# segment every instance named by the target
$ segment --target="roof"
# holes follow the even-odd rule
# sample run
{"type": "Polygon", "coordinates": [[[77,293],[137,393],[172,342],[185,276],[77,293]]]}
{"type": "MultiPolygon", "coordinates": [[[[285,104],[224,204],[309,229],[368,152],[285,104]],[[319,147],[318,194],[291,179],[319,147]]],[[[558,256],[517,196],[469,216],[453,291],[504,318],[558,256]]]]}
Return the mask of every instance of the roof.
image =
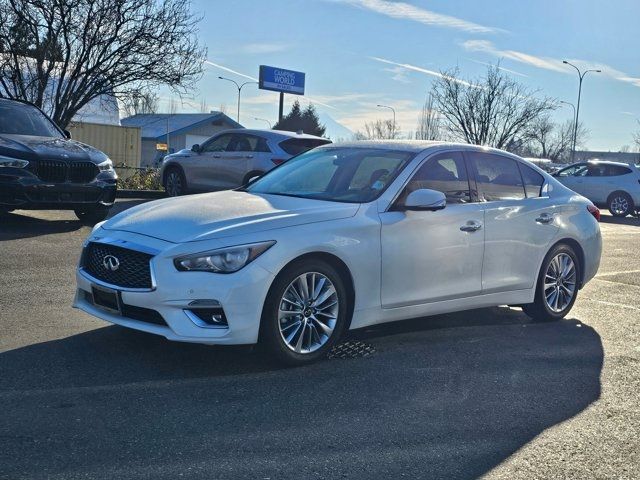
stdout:
{"type": "Polygon", "coordinates": [[[141,134],[142,138],[160,139],[168,134],[174,135],[183,133],[207,123],[215,121],[226,123],[231,128],[244,128],[240,124],[233,120],[225,114],[221,112],[213,112],[209,113],[188,113],[166,114],[138,114],[121,120],[121,126],[141,127],[141,134]]]}
{"type": "Polygon", "coordinates": [[[322,137],[317,136],[309,134],[293,132],[289,131],[268,129],[244,129],[243,133],[266,135],[264,134],[274,134],[280,137],[285,137],[305,139],[322,139],[329,140],[322,137]]]}
{"type": "MultiPolygon", "coordinates": [[[[450,145],[452,146],[457,144],[447,142],[433,141],[409,140],[357,140],[355,141],[334,143],[334,144],[325,146],[324,148],[336,147],[357,148],[368,148],[390,150],[398,150],[414,152],[418,153],[432,147],[450,145]]],[[[464,144],[465,147],[469,145],[464,144]]]]}

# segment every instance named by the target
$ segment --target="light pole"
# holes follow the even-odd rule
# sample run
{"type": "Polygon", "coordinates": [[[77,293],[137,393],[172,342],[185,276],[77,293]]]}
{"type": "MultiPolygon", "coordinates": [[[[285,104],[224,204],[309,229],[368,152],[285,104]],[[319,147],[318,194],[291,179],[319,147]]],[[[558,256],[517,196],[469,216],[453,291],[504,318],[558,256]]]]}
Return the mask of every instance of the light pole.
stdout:
{"type": "Polygon", "coordinates": [[[270,130],[272,127],[272,125],[270,121],[266,119],[257,117],[254,117],[254,120],[262,121],[266,122],[269,126],[270,130]]]}
{"type": "Polygon", "coordinates": [[[396,128],[396,112],[394,108],[390,106],[379,104],[377,104],[377,107],[391,109],[393,113],[393,133],[392,131],[393,138],[395,138],[396,128]]]}
{"type": "Polygon", "coordinates": [[[225,77],[219,76],[218,78],[222,80],[230,81],[231,82],[235,85],[238,90],[238,95],[237,116],[237,121],[239,124],[240,118],[240,109],[241,91],[244,86],[250,84],[258,84],[258,82],[252,81],[239,84],[235,81],[231,79],[225,77]]]}
{"type": "Polygon", "coordinates": [[[563,64],[571,65],[578,73],[579,77],[579,88],[577,104],[575,115],[574,130],[573,142],[572,155],[572,164],[575,160],[575,154],[577,131],[579,118],[579,114],[581,94],[581,89],[583,80],[586,74],[590,72],[601,73],[601,70],[595,69],[586,70],[583,72],[576,66],[565,60],[563,60],[563,64]]]}

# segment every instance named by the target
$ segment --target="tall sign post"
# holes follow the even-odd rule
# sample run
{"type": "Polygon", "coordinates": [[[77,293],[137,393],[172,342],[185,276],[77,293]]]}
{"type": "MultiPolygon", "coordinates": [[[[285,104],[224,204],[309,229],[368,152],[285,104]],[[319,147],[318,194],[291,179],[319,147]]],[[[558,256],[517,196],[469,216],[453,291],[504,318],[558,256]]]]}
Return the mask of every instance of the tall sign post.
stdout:
{"type": "Polygon", "coordinates": [[[260,65],[259,70],[259,88],[265,90],[275,91],[280,93],[279,106],[279,112],[278,121],[281,122],[283,117],[284,101],[284,94],[287,93],[299,95],[304,95],[305,81],[305,73],[270,66],[260,65]]]}

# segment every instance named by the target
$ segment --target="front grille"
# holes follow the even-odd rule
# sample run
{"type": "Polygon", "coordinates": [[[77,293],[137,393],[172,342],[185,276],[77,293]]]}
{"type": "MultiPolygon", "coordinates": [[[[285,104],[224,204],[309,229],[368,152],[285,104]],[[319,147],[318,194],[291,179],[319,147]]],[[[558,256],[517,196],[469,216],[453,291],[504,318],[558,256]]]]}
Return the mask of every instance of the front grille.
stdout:
{"type": "Polygon", "coordinates": [[[127,288],[152,288],[150,261],[153,255],[108,244],[90,242],[84,251],[82,264],[84,269],[92,276],[102,281],[112,285],[127,288]],[[105,258],[109,256],[115,257],[119,267],[115,270],[107,268],[105,258]]]}
{"type": "Polygon", "coordinates": [[[87,183],[91,181],[98,175],[99,171],[98,167],[94,164],[90,162],[67,162],[52,160],[39,160],[36,165],[35,170],[35,174],[43,181],[54,183],[63,183],[67,182],[78,183],[87,183]]]}

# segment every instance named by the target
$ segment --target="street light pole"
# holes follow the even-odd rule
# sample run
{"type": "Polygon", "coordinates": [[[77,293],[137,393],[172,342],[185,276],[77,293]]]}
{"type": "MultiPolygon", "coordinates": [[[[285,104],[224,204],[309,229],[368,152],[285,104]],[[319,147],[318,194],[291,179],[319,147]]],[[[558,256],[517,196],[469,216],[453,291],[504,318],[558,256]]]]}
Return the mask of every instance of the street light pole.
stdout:
{"type": "Polygon", "coordinates": [[[396,112],[394,108],[390,106],[379,104],[378,103],[377,107],[391,109],[393,113],[393,138],[395,138],[396,130],[396,112]]]}
{"type": "Polygon", "coordinates": [[[262,121],[266,122],[269,126],[270,130],[272,127],[272,125],[270,121],[266,119],[257,117],[254,117],[254,120],[262,121]]]}
{"type": "Polygon", "coordinates": [[[574,104],[570,102],[560,100],[559,104],[560,103],[565,104],[571,106],[573,110],[573,117],[575,123],[576,112],[576,108],[574,104]]]}
{"type": "Polygon", "coordinates": [[[578,96],[577,105],[575,113],[574,130],[573,142],[572,155],[572,164],[575,160],[575,151],[576,147],[577,131],[579,118],[579,114],[581,95],[582,82],[586,74],[590,72],[601,73],[601,70],[592,69],[582,72],[578,67],[567,61],[563,59],[563,63],[572,66],[578,72],[579,78],[579,89],[578,96]]]}
{"type": "Polygon", "coordinates": [[[258,82],[252,81],[239,84],[235,81],[231,79],[225,77],[219,76],[218,78],[222,80],[230,81],[231,82],[235,85],[238,90],[237,111],[237,122],[240,123],[240,109],[241,93],[242,89],[245,85],[252,84],[258,84],[258,82]]]}

